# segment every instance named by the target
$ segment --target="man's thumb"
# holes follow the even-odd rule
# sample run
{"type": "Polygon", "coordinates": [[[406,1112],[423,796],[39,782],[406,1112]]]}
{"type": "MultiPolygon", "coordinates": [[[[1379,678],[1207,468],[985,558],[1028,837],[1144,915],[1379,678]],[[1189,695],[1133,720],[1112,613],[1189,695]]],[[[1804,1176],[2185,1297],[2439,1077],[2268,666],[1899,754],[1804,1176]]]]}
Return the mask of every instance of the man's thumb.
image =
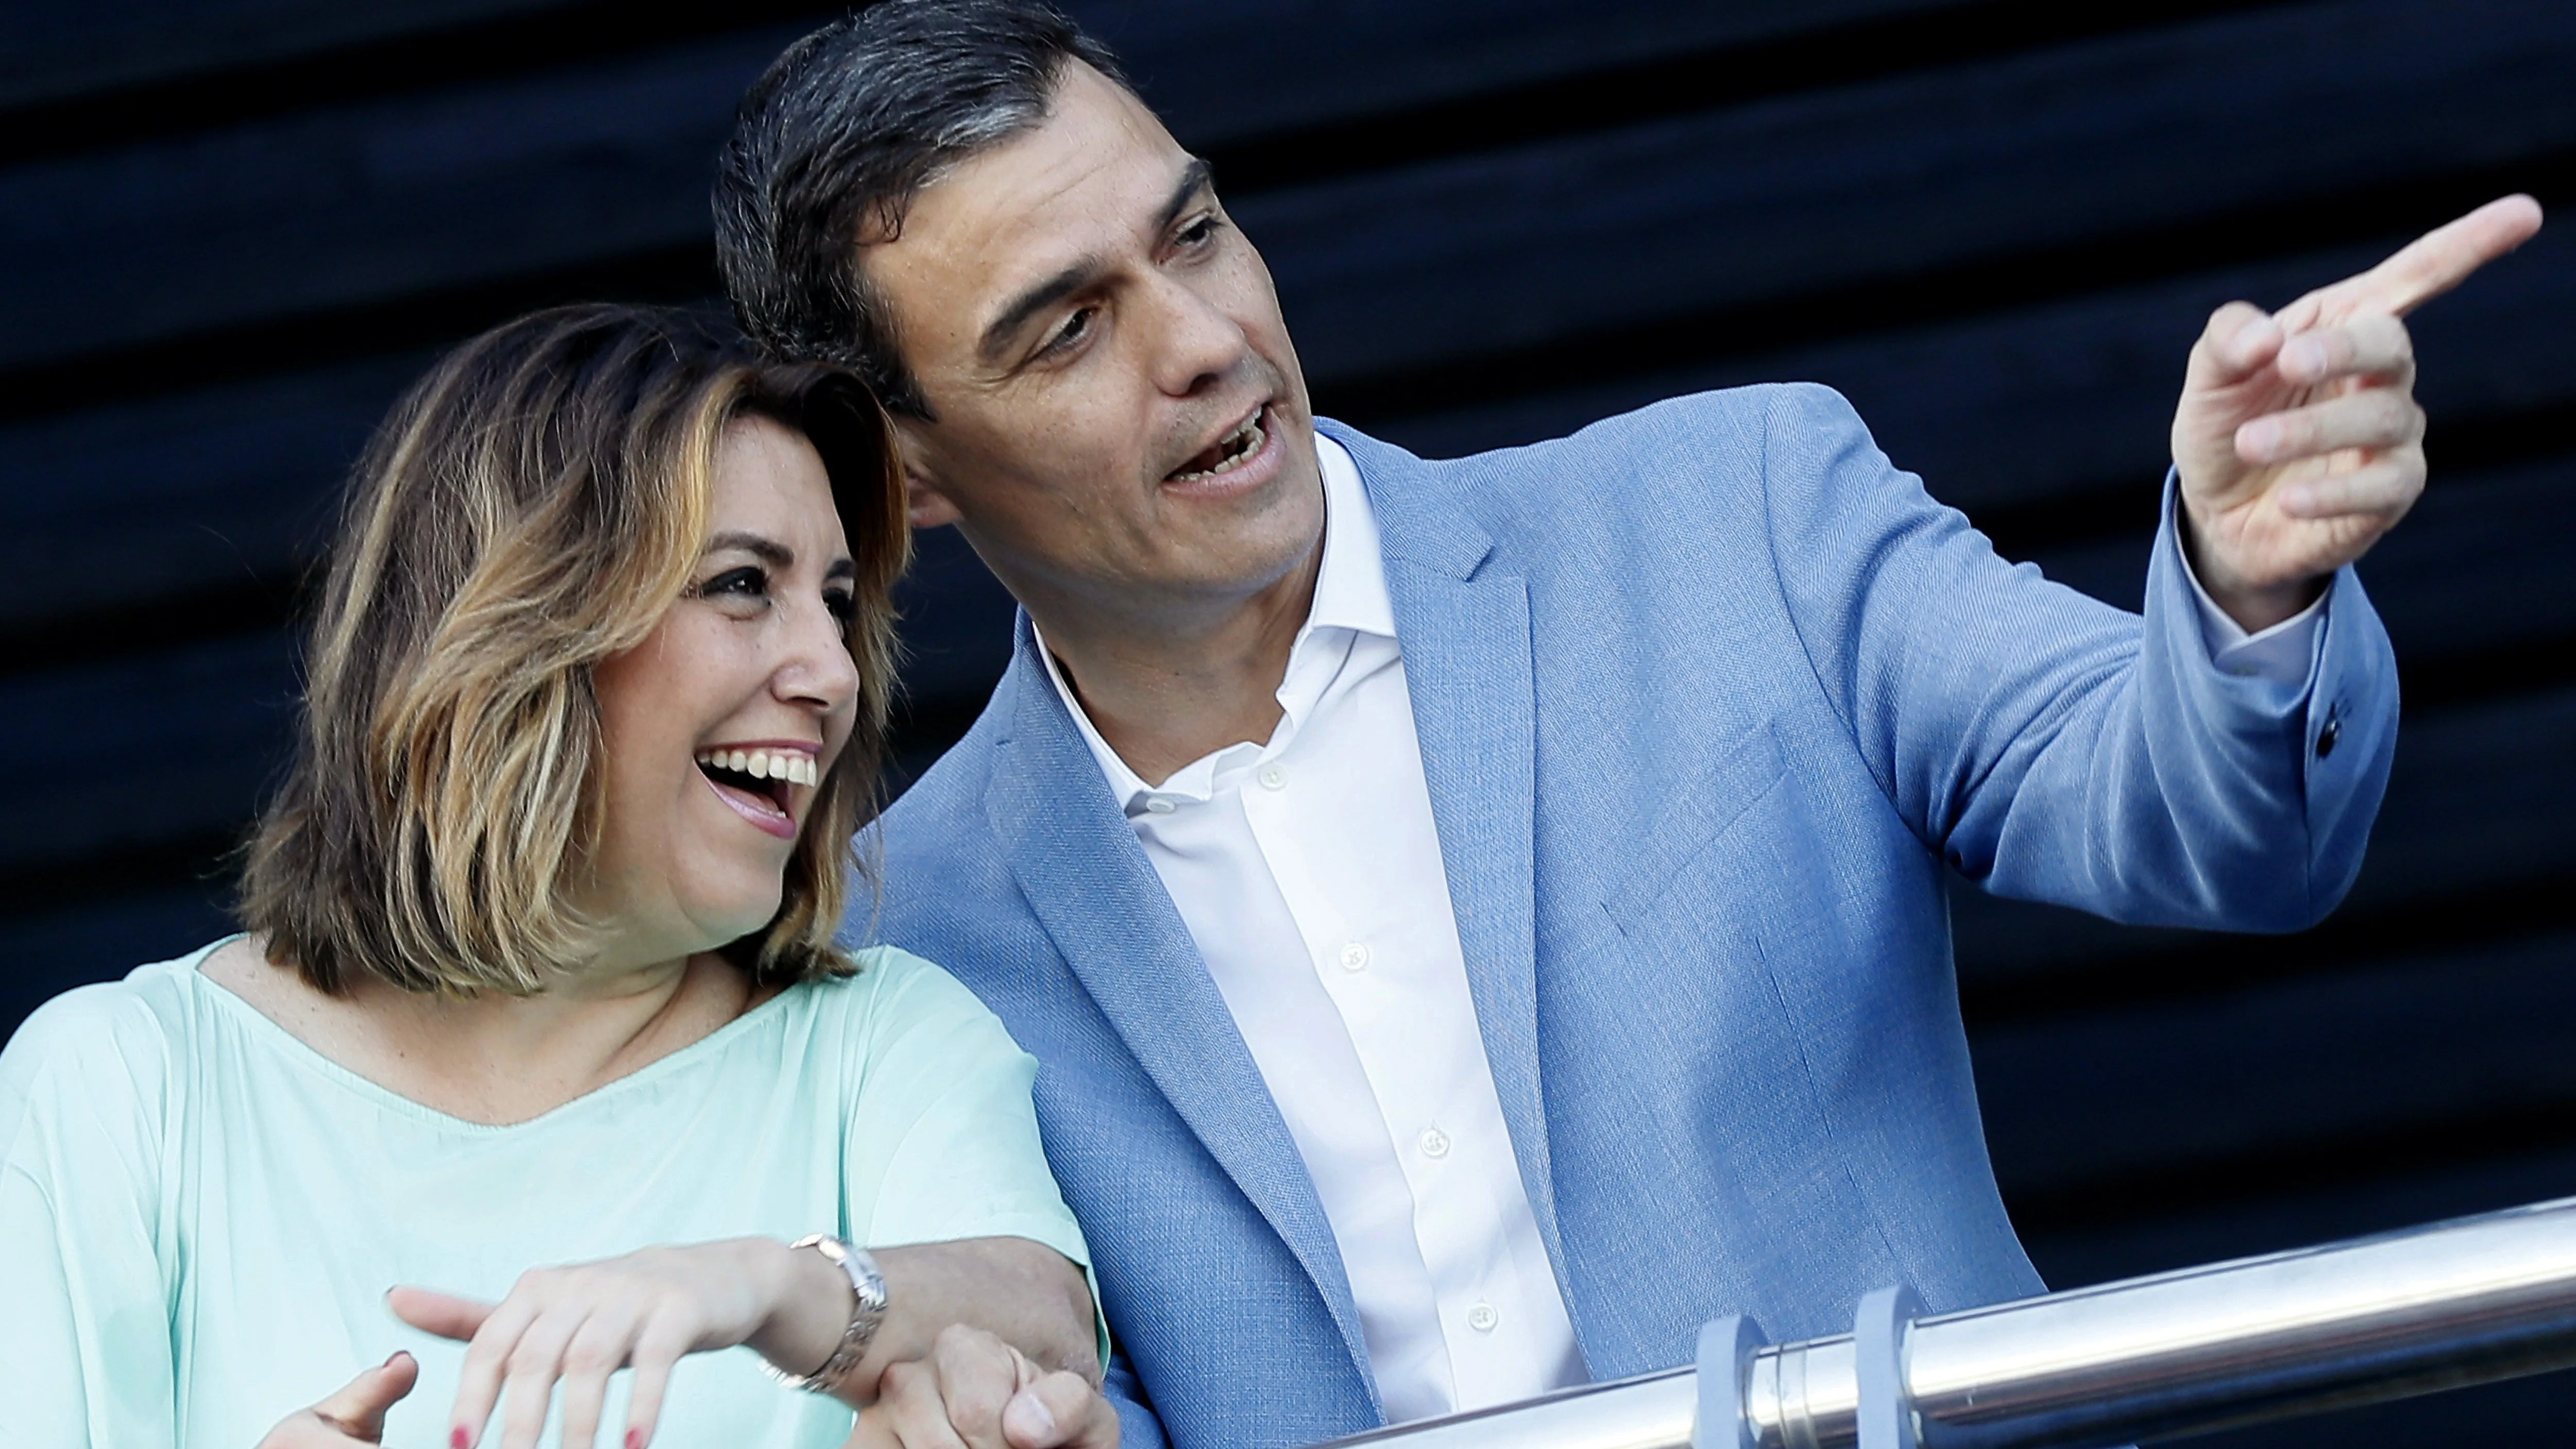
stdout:
{"type": "Polygon", "coordinates": [[[1002,1421],[1005,1437],[1013,1449],[1113,1449],[1118,1440],[1116,1413],[1088,1382],[1076,1374],[1061,1371],[1047,1374],[1019,1390],[1005,1406],[1002,1421]]]}
{"type": "Polygon", "coordinates": [[[417,1382],[419,1367],[410,1353],[398,1351],[380,1366],[362,1372],[347,1385],[313,1407],[314,1413],[341,1433],[366,1443],[381,1442],[385,1412],[409,1393],[417,1382]]]}

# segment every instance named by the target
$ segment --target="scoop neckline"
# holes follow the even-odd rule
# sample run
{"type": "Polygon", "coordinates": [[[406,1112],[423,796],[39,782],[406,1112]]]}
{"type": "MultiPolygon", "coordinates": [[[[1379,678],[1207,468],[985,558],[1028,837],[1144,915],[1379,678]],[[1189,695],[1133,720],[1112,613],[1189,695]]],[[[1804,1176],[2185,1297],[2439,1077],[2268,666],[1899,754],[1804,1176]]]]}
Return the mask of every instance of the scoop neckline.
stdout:
{"type": "Polygon", "coordinates": [[[680,1071],[724,1048],[733,1039],[786,1010],[785,1003],[807,997],[818,983],[801,980],[693,1042],[532,1117],[513,1123],[482,1123],[433,1108],[362,1075],[320,1051],[201,968],[216,950],[248,936],[238,931],[210,942],[171,964],[213,997],[222,1009],[243,1020],[288,1059],[382,1108],[446,1130],[477,1135],[521,1133],[544,1127],[606,1099],[680,1071]]]}

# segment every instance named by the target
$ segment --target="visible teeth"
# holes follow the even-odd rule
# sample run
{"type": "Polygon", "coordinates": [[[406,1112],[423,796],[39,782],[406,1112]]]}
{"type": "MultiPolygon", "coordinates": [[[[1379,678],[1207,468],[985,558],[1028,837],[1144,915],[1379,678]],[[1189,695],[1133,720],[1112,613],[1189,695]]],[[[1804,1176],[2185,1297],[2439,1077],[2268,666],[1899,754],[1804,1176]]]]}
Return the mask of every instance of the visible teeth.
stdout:
{"type": "Polygon", "coordinates": [[[699,764],[748,775],[755,779],[775,779],[811,787],[820,781],[819,761],[800,752],[759,750],[745,751],[728,751],[719,749],[702,752],[695,757],[699,764]]]}
{"type": "Polygon", "coordinates": [[[1230,471],[1258,453],[1266,435],[1260,424],[1260,414],[1256,413],[1245,426],[1221,441],[1222,457],[1208,469],[1179,473],[1177,478],[1192,480],[1214,476],[1230,471]]]}

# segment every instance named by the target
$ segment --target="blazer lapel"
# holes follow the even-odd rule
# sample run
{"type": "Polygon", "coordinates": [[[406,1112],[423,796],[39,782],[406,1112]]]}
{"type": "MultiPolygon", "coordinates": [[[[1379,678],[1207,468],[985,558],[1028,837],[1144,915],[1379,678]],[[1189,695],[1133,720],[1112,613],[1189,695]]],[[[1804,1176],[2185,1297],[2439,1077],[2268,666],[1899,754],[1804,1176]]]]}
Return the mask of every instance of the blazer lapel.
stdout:
{"type": "Polygon", "coordinates": [[[1377,519],[1410,699],[1450,893],[1486,1052],[1533,1213],[1561,1285],[1567,1283],[1554,1206],[1552,1169],[1539,1074],[1534,932],[1534,684],[1529,603],[1523,579],[1489,566],[1493,540],[1421,478],[1421,461],[1334,423],[1321,426],[1353,454],[1377,519]]]}
{"type": "Polygon", "coordinates": [[[1034,635],[1023,613],[1005,686],[1014,692],[1009,732],[997,744],[998,759],[987,794],[988,818],[1035,913],[1107,1020],[1171,1105],[1302,1264],[1329,1308],[1374,1402],[1376,1391],[1344,1265],[1301,1157],[1180,915],[1109,792],[1093,756],[1035,653],[1034,635]]]}

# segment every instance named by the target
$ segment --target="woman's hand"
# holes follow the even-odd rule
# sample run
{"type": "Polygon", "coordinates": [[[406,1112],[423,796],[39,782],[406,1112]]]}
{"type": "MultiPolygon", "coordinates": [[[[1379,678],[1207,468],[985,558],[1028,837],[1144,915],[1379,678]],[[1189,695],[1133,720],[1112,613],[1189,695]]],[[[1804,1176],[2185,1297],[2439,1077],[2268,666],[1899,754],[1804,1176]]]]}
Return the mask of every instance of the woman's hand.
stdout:
{"type": "Polygon", "coordinates": [[[409,1393],[417,1381],[418,1365],[409,1353],[397,1352],[382,1365],[361,1373],[345,1387],[319,1403],[282,1421],[261,1440],[258,1449],[349,1449],[380,1444],[385,1412],[409,1393]]]}
{"type": "Polygon", "coordinates": [[[1121,1427],[1115,1410],[1086,1377],[1072,1371],[1047,1372],[990,1332],[954,1324],[939,1334],[928,1357],[890,1364],[880,1377],[878,1399],[862,1411],[844,1449],[1117,1449],[1121,1427]]]}
{"type": "MultiPolygon", "coordinates": [[[[447,1440],[454,1449],[474,1449],[498,1404],[504,1409],[500,1449],[534,1449],[559,1382],[564,1390],[563,1445],[594,1445],[609,1380],[619,1369],[634,1369],[623,1446],[638,1449],[650,1444],[671,1370],[683,1355],[749,1343],[767,1353],[778,1347],[764,1342],[783,1317],[833,1319],[832,1338],[804,1364],[782,1365],[804,1373],[823,1360],[852,1308],[847,1280],[839,1280],[837,1304],[798,1274],[784,1243],[754,1238],[679,1247],[656,1247],[597,1263],[530,1270],[498,1305],[416,1288],[396,1288],[387,1298],[397,1316],[426,1332],[469,1341],[447,1440]],[[826,1301],[790,1305],[798,1296],[826,1301]]],[[[795,1339],[813,1336],[800,1322],[795,1339]]]]}

